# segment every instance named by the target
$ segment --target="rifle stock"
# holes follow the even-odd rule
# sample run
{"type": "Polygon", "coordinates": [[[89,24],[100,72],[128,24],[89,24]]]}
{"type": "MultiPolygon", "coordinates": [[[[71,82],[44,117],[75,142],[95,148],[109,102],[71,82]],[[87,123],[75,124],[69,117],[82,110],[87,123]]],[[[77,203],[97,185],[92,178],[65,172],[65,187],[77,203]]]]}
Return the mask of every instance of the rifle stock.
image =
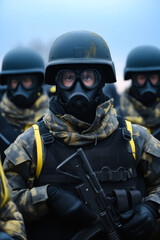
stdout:
{"type": "Polygon", "coordinates": [[[74,176],[65,170],[65,168],[71,169],[71,171],[76,173],[76,177],[78,177],[82,182],[80,185],[76,186],[76,188],[79,194],[81,199],[89,206],[89,208],[95,212],[97,216],[97,220],[96,224],[92,228],[88,228],[84,229],[75,235],[72,240],[83,240],[81,239],[87,240],[91,239],[91,237],[101,231],[106,232],[106,239],[113,240],[120,240],[118,233],[118,229],[121,225],[118,217],[111,202],[110,198],[106,196],[88,160],[86,156],[80,147],[76,152],[62,162],[62,163],[57,166],[57,171],[64,174],[74,176]]]}

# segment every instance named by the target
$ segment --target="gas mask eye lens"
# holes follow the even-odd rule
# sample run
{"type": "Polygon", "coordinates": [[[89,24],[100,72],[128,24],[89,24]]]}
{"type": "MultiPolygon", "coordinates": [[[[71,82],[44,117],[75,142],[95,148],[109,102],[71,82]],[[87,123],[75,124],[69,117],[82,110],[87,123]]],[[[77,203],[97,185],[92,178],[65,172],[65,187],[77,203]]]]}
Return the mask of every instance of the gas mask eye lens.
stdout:
{"type": "Polygon", "coordinates": [[[29,77],[25,77],[24,80],[23,78],[21,82],[23,87],[27,89],[33,88],[32,87],[33,83],[33,79],[29,77]]]}
{"type": "Polygon", "coordinates": [[[146,78],[145,75],[139,74],[141,75],[137,75],[136,78],[136,82],[139,86],[143,86],[146,82],[146,78]]]}
{"type": "Polygon", "coordinates": [[[153,85],[151,86],[155,86],[159,85],[159,75],[157,74],[145,74],[147,75],[143,74],[139,74],[135,76],[136,83],[139,87],[143,87],[144,86],[146,82],[149,82],[153,85]]]}
{"type": "Polygon", "coordinates": [[[18,80],[16,79],[10,79],[9,81],[9,85],[13,90],[17,88],[18,84],[18,80]]]}
{"type": "Polygon", "coordinates": [[[96,72],[88,70],[84,71],[81,75],[81,79],[83,83],[86,87],[93,87],[96,81],[96,72]]]}
{"type": "Polygon", "coordinates": [[[61,72],[61,77],[60,75],[62,85],[66,87],[71,87],[72,86],[75,79],[75,75],[74,72],[70,71],[65,71],[61,72]]]}
{"type": "Polygon", "coordinates": [[[32,89],[36,86],[37,82],[37,78],[34,76],[28,76],[30,75],[26,76],[20,75],[21,76],[9,77],[8,76],[7,83],[9,88],[13,90],[16,90],[20,84],[23,88],[23,89],[28,90],[32,89]]]}
{"type": "Polygon", "coordinates": [[[150,76],[150,81],[153,86],[157,86],[159,83],[159,78],[158,74],[154,74],[150,76]]]}
{"type": "Polygon", "coordinates": [[[91,70],[89,69],[81,71],[79,70],[75,70],[75,72],[72,70],[63,70],[59,72],[58,73],[56,79],[57,84],[58,84],[61,89],[69,89],[78,81],[82,83],[84,87],[91,89],[95,87],[96,84],[100,81],[100,77],[99,73],[95,70],[91,70]]]}
{"type": "Polygon", "coordinates": [[[75,80],[75,73],[73,71],[69,70],[64,70],[60,71],[57,75],[57,79],[56,80],[60,88],[64,89],[72,87],[73,84],[75,80]]]}

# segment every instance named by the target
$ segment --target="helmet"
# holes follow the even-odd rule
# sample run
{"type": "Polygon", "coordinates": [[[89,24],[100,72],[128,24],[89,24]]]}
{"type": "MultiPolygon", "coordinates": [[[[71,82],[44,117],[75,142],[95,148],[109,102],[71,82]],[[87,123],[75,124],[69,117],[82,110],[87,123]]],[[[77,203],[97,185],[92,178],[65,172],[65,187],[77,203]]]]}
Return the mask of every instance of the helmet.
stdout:
{"type": "Polygon", "coordinates": [[[134,48],[128,55],[126,62],[126,64],[124,70],[124,79],[127,80],[132,78],[132,74],[136,72],[147,72],[156,71],[160,71],[160,49],[154,46],[141,46],[134,48]]]}
{"type": "Polygon", "coordinates": [[[45,66],[44,62],[42,58],[38,53],[31,49],[25,48],[19,47],[21,48],[16,48],[8,52],[5,56],[2,63],[2,70],[0,74],[0,83],[3,85],[7,85],[7,94],[10,100],[17,106],[21,108],[27,108],[32,106],[37,99],[37,98],[41,96],[42,92],[42,84],[44,80],[44,72],[45,66]],[[25,81],[28,81],[34,83],[29,87],[24,86],[25,81]],[[15,79],[17,83],[17,86],[13,88],[11,83],[15,79]]]}
{"type": "Polygon", "coordinates": [[[44,75],[45,65],[43,60],[41,56],[35,51],[34,50],[22,47],[18,48],[16,48],[8,52],[4,57],[2,64],[2,70],[0,74],[0,82],[3,86],[4,85],[7,83],[6,78],[10,75],[17,74],[15,75],[22,74],[31,74],[29,73],[38,74],[40,76],[38,81],[42,84],[44,80],[44,75]]]}
{"type": "Polygon", "coordinates": [[[68,67],[71,65],[81,65],[91,68],[97,68],[101,74],[104,82],[112,83],[116,82],[115,69],[113,61],[112,61],[109,49],[105,41],[98,35],[94,33],[86,31],[74,31],[63,34],[54,41],[49,54],[49,62],[46,69],[45,76],[45,84],[55,85],[55,81],[56,77],[58,71],[64,67],[68,67]]]}

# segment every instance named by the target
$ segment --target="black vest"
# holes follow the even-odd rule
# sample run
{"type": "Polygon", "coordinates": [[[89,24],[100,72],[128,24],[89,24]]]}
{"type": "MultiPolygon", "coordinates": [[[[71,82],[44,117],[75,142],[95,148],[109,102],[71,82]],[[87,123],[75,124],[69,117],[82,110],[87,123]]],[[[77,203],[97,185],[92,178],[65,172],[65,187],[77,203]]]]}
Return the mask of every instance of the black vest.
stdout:
{"type": "MultiPolygon", "coordinates": [[[[103,187],[106,194],[111,194],[113,189],[119,189],[124,188],[128,190],[137,188],[137,173],[136,169],[135,160],[132,153],[129,141],[131,139],[130,132],[126,129],[125,122],[123,118],[119,118],[120,125],[115,132],[105,139],[99,142],[95,146],[95,143],[89,144],[82,147],[92,167],[98,178],[103,187]]],[[[50,183],[56,185],[58,185],[64,189],[72,191],[74,186],[80,183],[75,178],[63,175],[57,172],[56,168],[59,164],[76,151],[77,147],[73,147],[66,145],[52,136],[45,127],[43,121],[38,122],[38,123],[42,140],[45,146],[45,162],[44,160],[42,171],[39,178],[36,183],[37,186],[39,186],[50,183]]]]}
{"type": "Polygon", "coordinates": [[[13,125],[7,121],[7,118],[3,116],[1,110],[0,113],[0,151],[2,162],[3,162],[5,157],[4,152],[9,145],[16,139],[18,135],[22,133],[25,130],[23,129],[22,129],[14,125],[13,125]]]}
{"type": "MultiPolygon", "coordinates": [[[[138,180],[134,156],[133,157],[129,141],[131,138],[130,132],[126,128],[125,122],[122,118],[118,118],[120,123],[118,129],[108,137],[95,145],[95,143],[89,144],[82,147],[102,187],[107,195],[119,194],[121,199],[121,190],[127,190],[127,192],[132,192],[132,190],[138,189],[139,184],[137,184],[138,180]]],[[[59,140],[54,138],[47,130],[42,120],[38,123],[42,140],[45,146],[45,158],[40,176],[35,185],[40,186],[48,184],[52,184],[57,185],[64,190],[68,190],[77,195],[75,188],[75,186],[79,185],[80,181],[75,178],[61,174],[56,171],[56,168],[59,164],[76,151],[77,147],[67,146],[59,140]]],[[[72,226],[69,226],[54,218],[52,214],[45,217],[37,222],[27,225],[28,240],[40,239],[44,232],[48,233],[48,237],[46,240],[54,239],[69,240],[78,230],[73,231],[72,226]],[[38,233],[38,239],[36,237],[38,233]]],[[[123,204],[123,200],[119,205],[123,204]]]]}

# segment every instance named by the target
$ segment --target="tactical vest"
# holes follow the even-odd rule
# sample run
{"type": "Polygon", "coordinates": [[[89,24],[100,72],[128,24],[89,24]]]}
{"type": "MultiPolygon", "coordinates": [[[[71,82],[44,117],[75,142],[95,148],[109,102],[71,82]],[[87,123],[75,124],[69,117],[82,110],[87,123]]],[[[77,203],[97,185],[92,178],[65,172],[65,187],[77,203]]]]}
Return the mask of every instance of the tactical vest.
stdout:
{"type": "Polygon", "coordinates": [[[6,117],[2,116],[2,112],[0,110],[0,149],[2,164],[3,162],[5,157],[4,152],[9,145],[16,139],[16,137],[24,131],[24,129],[22,129],[14,125],[13,125],[7,121],[6,117]]]}
{"type": "MultiPolygon", "coordinates": [[[[104,190],[107,195],[111,195],[114,188],[115,189],[126,189],[127,191],[140,188],[138,183],[137,185],[137,173],[135,161],[129,141],[131,140],[131,133],[126,129],[126,125],[124,119],[119,117],[119,126],[115,132],[108,137],[97,144],[94,143],[83,146],[83,150],[85,153],[96,175],[104,190]]],[[[60,186],[62,189],[72,191],[74,192],[75,186],[81,182],[73,177],[58,173],[56,170],[57,166],[76,151],[78,147],[69,146],[63,143],[59,139],[55,139],[45,126],[43,121],[36,122],[38,123],[40,134],[44,145],[45,151],[45,155],[42,170],[39,177],[36,181],[36,186],[41,186],[47,184],[52,184],[60,186]]],[[[74,176],[74,169],[73,174],[74,176]]]]}
{"type": "MultiPolygon", "coordinates": [[[[83,149],[102,187],[106,194],[115,197],[117,206],[121,212],[128,210],[132,206],[133,207],[139,199],[139,191],[137,191],[139,186],[138,181],[138,177],[136,169],[135,160],[130,144],[131,138],[131,133],[126,128],[125,121],[121,118],[119,118],[119,127],[110,136],[96,144],[94,143],[83,146],[83,149]],[[130,204],[127,198],[129,196],[131,202],[130,204]]],[[[42,170],[37,170],[37,178],[35,182],[35,186],[40,186],[48,184],[54,184],[65,190],[67,190],[77,195],[75,188],[81,182],[72,176],[69,176],[61,174],[56,171],[56,167],[68,157],[77,151],[77,147],[72,147],[62,143],[59,139],[55,139],[45,126],[43,121],[36,122],[40,128],[35,130],[35,134],[37,134],[37,130],[40,131],[40,135],[44,145],[45,153],[44,162],[40,163],[42,170]]],[[[37,221],[31,223],[26,223],[26,227],[28,239],[43,239],[45,231],[49,237],[44,239],[46,240],[54,238],[63,240],[71,239],[78,230],[60,220],[53,216],[50,212],[48,215],[37,221]]],[[[40,141],[37,145],[37,150],[40,149],[40,141]]],[[[37,153],[41,159],[43,153],[37,153]]],[[[74,176],[74,169],[73,174],[74,176]]]]}

